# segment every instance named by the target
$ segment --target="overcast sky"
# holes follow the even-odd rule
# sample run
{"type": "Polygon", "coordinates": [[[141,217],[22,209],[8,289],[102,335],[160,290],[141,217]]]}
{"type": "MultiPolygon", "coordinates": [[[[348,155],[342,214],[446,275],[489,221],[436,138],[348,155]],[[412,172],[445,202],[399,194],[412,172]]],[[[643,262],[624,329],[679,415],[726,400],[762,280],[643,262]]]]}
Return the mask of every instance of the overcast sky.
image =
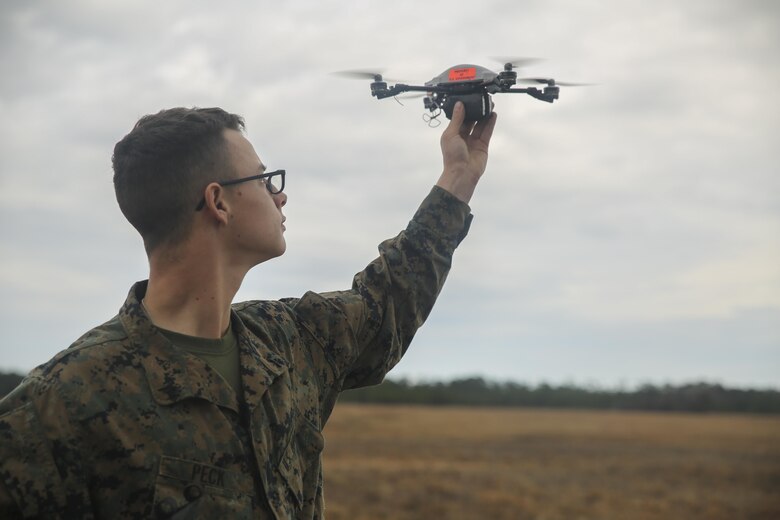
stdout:
{"type": "Polygon", "coordinates": [[[114,200],[110,156],[114,145],[142,115],[170,106],[219,106],[246,116],[248,137],[269,169],[287,168],[287,254],[250,272],[236,299],[270,299],[349,287],[352,276],[376,255],[376,244],[403,228],[440,173],[439,129],[424,124],[422,100],[374,100],[367,82],[344,80],[328,74],[337,70],[380,67],[393,79],[423,83],[460,62],[500,68],[495,55],[545,58],[519,73],[599,85],[562,90],[560,100],[551,106],[526,96],[494,96],[498,118],[487,172],[470,204],[475,217],[470,233],[457,252],[450,278],[431,317],[392,376],[434,380],[473,374],[503,380],[609,386],[707,381],[746,387],[780,387],[780,103],[776,92],[780,79],[780,7],[772,1],[656,0],[420,2],[252,1],[9,1],[0,8],[0,369],[27,371],[65,348],[88,329],[116,315],[132,282],[148,276],[141,240],[124,220],[114,200]]]}

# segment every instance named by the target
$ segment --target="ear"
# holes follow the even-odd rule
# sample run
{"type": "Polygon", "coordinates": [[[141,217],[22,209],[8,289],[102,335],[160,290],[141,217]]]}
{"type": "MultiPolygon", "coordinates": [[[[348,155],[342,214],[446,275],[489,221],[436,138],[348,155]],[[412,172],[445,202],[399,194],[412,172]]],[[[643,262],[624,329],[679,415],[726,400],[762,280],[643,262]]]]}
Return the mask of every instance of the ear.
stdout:
{"type": "Polygon", "coordinates": [[[203,212],[225,225],[228,223],[230,211],[229,203],[225,198],[225,190],[217,182],[211,182],[204,190],[205,206],[204,204],[203,212]]]}

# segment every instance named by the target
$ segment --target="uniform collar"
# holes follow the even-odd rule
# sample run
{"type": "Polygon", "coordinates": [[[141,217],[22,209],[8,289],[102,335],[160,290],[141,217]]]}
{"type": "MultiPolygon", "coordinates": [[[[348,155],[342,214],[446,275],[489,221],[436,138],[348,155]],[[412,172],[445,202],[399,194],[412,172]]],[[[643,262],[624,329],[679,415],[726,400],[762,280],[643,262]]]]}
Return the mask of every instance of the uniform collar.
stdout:
{"type": "Polygon", "coordinates": [[[235,310],[231,310],[231,317],[233,329],[237,336],[239,344],[239,350],[241,378],[244,399],[249,408],[253,409],[259,406],[262,397],[277,378],[289,370],[288,361],[270,348],[268,344],[262,341],[245,326],[235,310]]]}
{"type": "MultiPolygon", "coordinates": [[[[124,304],[119,313],[120,320],[128,335],[142,354],[142,365],[154,399],[159,405],[170,405],[189,398],[203,399],[215,404],[239,412],[237,395],[217,372],[201,359],[175,347],[153,324],[140,303],[146,292],[148,281],[142,281],[133,285],[124,304]]],[[[242,386],[245,399],[250,407],[256,406],[268,388],[278,376],[287,370],[287,363],[260,341],[245,327],[236,313],[231,310],[231,320],[239,342],[242,386]]]]}

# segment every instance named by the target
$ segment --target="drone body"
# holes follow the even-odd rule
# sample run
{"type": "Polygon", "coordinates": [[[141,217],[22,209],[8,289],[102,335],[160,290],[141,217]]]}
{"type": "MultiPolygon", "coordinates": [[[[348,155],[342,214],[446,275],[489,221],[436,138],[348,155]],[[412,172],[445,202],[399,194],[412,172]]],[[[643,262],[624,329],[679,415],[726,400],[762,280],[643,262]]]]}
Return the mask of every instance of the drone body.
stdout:
{"type": "Polygon", "coordinates": [[[554,79],[540,78],[525,78],[518,80],[515,70],[518,61],[526,62],[531,60],[516,60],[506,62],[502,71],[497,73],[479,65],[469,64],[460,64],[449,68],[423,85],[409,85],[401,83],[389,86],[379,73],[356,71],[341,73],[354,77],[364,77],[373,79],[371,86],[371,94],[379,100],[407,92],[423,92],[425,96],[423,100],[425,108],[432,113],[426,116],[430,122],[443,112],[451,120],[453,108],[458,101],[462,102],[466,108],[465,121],[476,121],[489,117],[493,110],[492,94],[501,93],[523,93],[552,104],[559,96],[559,85],[576,86],[571,83],[556,83],[554,79]],[[542,90],[534,87],[522,88],[512,88],[519,81],[546,84],[542,90]]]}
{"type": "Polygon", "coordinates": [[[491,114],[494,106],[488,87],[496,85],[497,74],[481,66],[469,64],[461,64],[450,68],[424,84],[432,89],[424,99],[425,108],[434,113],[439,109],[443,110],[447,118],[451,119],[453,109],[456,102],[462,101],[466,110],[465,121],[471,121],[483,119],[491,114]],[[435,90],[440,88],[444,90],[435,90]]]}

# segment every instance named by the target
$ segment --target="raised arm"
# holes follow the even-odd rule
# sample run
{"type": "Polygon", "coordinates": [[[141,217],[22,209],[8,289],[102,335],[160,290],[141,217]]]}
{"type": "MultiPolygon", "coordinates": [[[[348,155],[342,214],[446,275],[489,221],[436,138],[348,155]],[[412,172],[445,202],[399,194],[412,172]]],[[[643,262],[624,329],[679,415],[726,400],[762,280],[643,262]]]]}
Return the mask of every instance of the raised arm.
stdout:
{"type": "Polygon", "coordinates": [[[478,122],[472,122],[464,123],[465,110],[462,103],[458,102],[454,109],[451,121],[443,133],[440,140],[443,158],[443,173],[436,184],[448,191],[465,203],[469,202],[478,182],[485,170],[487,164],[489,143],[496,123],[497,116],[494,112],[489,117],[478,122]]]}
{"type": "Polygon", "coordinates": [[[396,237],[382,243],[379,248],[380,256],[355,278],[351,290],[320,294],[309,293],[299,300],[291,301],[304,325],[321,346],[313,351],[322,353],[332,367],[336,380],[328,382],[338,389],[377,384],[405,352],[417,330],[426,319],[446,279],[454,250],[467,233],[471,219],[468,203],[486,167],[489,143],[496,121],[495,115],[477,123],[464,123],[464,108],[460,103],[455,108],[451,122],[440,137],[444,168],[437,185],[425,200],[406,229],[396,237]]]}

